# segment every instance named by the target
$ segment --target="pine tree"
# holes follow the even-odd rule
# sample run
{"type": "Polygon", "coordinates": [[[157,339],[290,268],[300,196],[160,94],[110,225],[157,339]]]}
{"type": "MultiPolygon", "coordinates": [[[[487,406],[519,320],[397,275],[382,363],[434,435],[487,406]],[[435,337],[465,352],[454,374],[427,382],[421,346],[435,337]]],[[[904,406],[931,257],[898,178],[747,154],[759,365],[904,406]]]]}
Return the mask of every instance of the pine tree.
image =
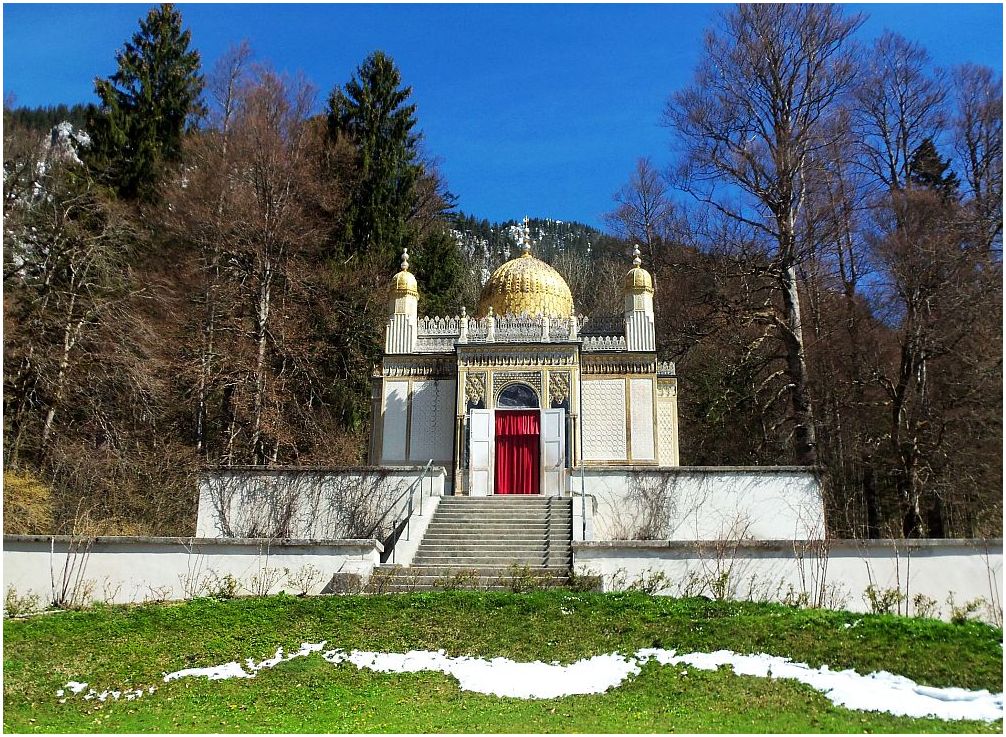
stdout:
{"type": "Polygon", "coordinates": [[[960,181],[957,176],[952,170],[948,171],[950,164],[950,160],[941,158],[932,140],[926,137],[913,152],[910,161],[909,169],[911,184],[933,190],[948,198],[957,198],[960,181]]]}
{"type": "Polygon", "coordinates": [[[401,76],[392,59],[379,50],[368,56],[345,87],[334,90],[330,97],[328,121],[330,139],[347,138],[356,149],[359,169],[359,178],[352,194],[345,223],[343,248],[348,255],[371,255],[390,269],[397,260],[402,248],[410,244],[409,220],[417,201],[417,186],[422,170],[417,148],[420,135],[414,132],[416,106],[408,103],[412,87],[402,86],[401,76]]]}
{"type": "Polygon", "coordinates": [[[182,29],[182,15],[170,4],[164,4],[152,10],[140,24],[140,29],[116,56],[118,70],[108,79],[96,78],[95,87],[101,106],[89,120],[88,129],[92,144],[86,158],[89,166],[103,182],[113,187],[125,198],[151,200],[163,166],[180,159],[182,138],[187,120],[201,111],[200,97],[203,86],[198,52],[189,48],[191,32],[182,29]]]}

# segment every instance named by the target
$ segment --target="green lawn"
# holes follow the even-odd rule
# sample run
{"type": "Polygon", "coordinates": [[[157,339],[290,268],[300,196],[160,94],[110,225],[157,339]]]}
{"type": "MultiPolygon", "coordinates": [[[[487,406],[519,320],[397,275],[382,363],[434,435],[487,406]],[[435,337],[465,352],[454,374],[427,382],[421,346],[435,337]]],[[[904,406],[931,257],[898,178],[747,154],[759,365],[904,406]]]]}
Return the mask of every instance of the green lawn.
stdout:
{"type": "Polygon", "coordinates": [[[711,672],[647,664],[640,675],[603,694],[528,701],[461,692],[453,678],[437,673],[381,675],[346,664],[334,667],[317,656],[286,662],[249,680],[213,681],[195,677],[162,684],[163,672],[273,655],[277,645],[296,650],[302,642],[327,640],[329,648],[397,651],[444,648],[448,654],[568,662],[587,656],[617,651],[627,655],[642,647],[676,648],[679,652],[724,649],[786,656],[815,666],[852,667],[862,673],[884,669],[929,685],[1002,690],[1002,630],[975,623],[953,625],[930,620],[794,609],[778,605],[681,600],[637,594],[592,594],[557,591],[523,594],[447,591],[427,594],[298,598],[288,596],[69,612],[4,623],[4,730],[8,732],[557,732],[1001,732],[1002,724],[917,720],[836,708],[822,695],[796,682],[740,677],[727,669],[711,672]],[[72,678],[99,688],[127,689],[156,684],[157,692],[140,700],[97,703],[72,696],[62,705],[54,693],[72,678]]]}

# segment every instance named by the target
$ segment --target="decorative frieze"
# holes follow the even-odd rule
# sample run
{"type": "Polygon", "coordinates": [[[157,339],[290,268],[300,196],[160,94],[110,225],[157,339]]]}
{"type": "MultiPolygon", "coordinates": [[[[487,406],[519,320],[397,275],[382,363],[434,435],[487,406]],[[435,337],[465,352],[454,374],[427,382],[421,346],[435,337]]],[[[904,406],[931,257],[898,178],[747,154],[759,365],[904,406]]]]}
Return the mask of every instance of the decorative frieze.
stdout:
{"type": "Polygon", "coordinates": [[[458,363],[460,367],[489,368],[568,366],[576,365],[576,352],[574,346],[557,346],[553,348],[540,344],[523,346],[519,345],[500,347],[476,347],[470,345],[458,348],[458,363]]]}
{"type": "Polygon", "coordinates": [[[676,396],[676,383],[672,381],[657,381],[657,398],[672,398],[676,396]]]}
{"type": "MultiPolygon", "coordinates": [[[[598,318],[575,317],[563,318],[523,315],[491,315],[478,319],[463,314],[455,317],[423,317],[418,319],[416,327],[416,350],[420,352],[452,351],[455,343],[464,336],[462,342],[477,343],[538,343],[576,341],[582,325],[595,322],[598,318]]],[[[620,334],[624,328],[618,327],[608,331],[614,334],[620,334]]],[[[603,325],[607,326],[609,321],[603,321],[603,325]]]]}
{"type": "Polygon", "coordinates": [[[457,366],[453,356],[446,357],[434,356],[412,355],[408,356],[385,356],[381,367],[376,370],[374,375],[378,377],[412,377],[435,378],[450,378],[456,375],[457,366]]]}
{"type": "Polygon", "coordinates": [[[604,335],[592,336],[584,335],[582,341],[582,349],[585,351],[627,351],[627,343],[624,335],[604,335]]]}
{"type": "Polygon", "coordinates": [[[569,397],[570,391],[570,374],[563,372],[549,372],[549,397],[553,406],[560,405],[569,397]]]}
{"type": "Polygon", "coordinates": [[[656,369],[655,360],[651,358],[646,358],[646,354],[627,354],[582,354],[582,373],[586,375],[649,374],[654,374],[656,369]]]}
{"type": "Polygon", "coordinates": [[[451,336],[456,337],[460,334],[462,317],[439,317],[434,316],[418,318],[417,325],[418,334],[420,337],[429,336],[451,336]]]}
{"type": "Polygon", "coordinates": [[[506,385],[515,382],[519,382],[527,384],[534,388],[540,398],[542,394],[542,375],[540,371],[501,371],[492,373],[493,396],[498,399],[499,394],[506,385]]]}
{"type": "Polygon", "coordinates": [[[468,402],[477,404],[483,401],[486,395],[486,384],[487,378],[485,373],[468,373],[466,378],[465,395],[468,402]]]}

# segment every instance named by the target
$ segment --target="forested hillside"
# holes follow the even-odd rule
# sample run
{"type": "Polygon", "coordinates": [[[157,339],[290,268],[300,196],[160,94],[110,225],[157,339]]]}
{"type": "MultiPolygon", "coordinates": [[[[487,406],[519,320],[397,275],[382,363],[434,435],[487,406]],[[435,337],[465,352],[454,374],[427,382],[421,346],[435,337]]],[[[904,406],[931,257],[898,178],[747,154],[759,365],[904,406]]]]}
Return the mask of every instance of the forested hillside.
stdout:
{"type": "MultiPolygon", "coordinates": [[[[377,50],[319,103],[307,81],[277,73],[242,43],[206,70],[178,11],[167,4],[150,12],[116,56],[117,72],[95,83],[99,105],[4,109],[4,519],[6,532],[192,534],[196,503],[195,472],[204,465],[266,464],[334,465],[363,462],[369,429],[369,376],[380,355],[387,286],[405,246],[420,284],[422,314],[472,312],[482,285],[496,266],[517,254],[514,220],[496,224],[462,212],[436,167],[420,152],[421,128],[409,87],[391,58],[377,50]]],[[[671,90],[663,121],[678,157],[667,169],[643,157],[612,203],[597,202],[610,232],[542,217],[530,221],[536,253],[567,278],[579,314],[618,313],[632,243],[638,243],[655,283],[659,357],[678,362],[682,460],[686,464],[810,464],[822,468],[831,534],[844,537],[1001,535],[1002,507],[1002,78],[970,64],[936,71],[921,46],[890,32],[859,51],[850,39],[860,20],[837,6],[758,6],[725,9],[689,89],[671,90]]]]}

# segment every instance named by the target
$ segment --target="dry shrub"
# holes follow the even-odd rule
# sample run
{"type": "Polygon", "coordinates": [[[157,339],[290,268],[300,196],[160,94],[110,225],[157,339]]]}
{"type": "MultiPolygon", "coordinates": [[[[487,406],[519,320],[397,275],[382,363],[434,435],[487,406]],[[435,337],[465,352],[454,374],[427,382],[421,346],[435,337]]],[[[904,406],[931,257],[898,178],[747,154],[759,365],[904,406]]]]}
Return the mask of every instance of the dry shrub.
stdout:
{"type": "Polygon", "coordinates": [[[3,525],[5,534],[43,534],[52,532],[54,524],[54,514],[53,493],[51,488],[37,479],[30,471],[3,471],[3,525]]]}

